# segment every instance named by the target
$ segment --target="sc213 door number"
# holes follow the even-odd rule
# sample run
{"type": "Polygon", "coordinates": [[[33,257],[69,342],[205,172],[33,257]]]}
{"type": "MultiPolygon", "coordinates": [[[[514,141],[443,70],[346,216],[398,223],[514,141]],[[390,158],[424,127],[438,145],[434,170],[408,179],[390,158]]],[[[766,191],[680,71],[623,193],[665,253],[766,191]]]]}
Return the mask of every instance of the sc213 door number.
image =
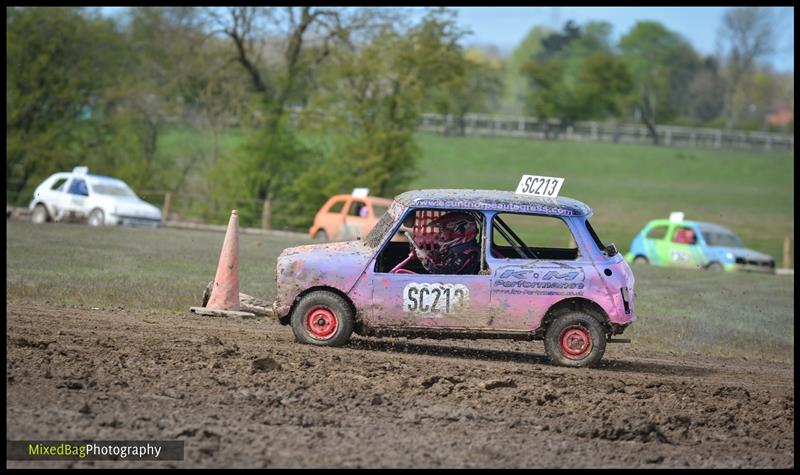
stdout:
{"type": "Polygon", "coordinates": [[[414,283],[409,283],[404,287],[403,294],[403,312],[418,313],[447,314],[455,312],[467,307],[469,300],[469,290],[464,284],[414,283]]]}

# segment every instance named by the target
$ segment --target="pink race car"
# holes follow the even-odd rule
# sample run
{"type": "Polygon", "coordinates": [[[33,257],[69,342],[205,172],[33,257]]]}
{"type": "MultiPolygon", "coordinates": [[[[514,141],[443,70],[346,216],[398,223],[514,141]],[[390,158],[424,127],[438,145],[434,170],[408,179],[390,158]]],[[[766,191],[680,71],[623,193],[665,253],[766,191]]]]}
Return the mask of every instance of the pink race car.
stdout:
{"type": "Polygon", "coordinates": [[[293,247],[282,252],[277,263],[277,297],[272,307],[283,324],[290,324],[299,342],[324,346],[345,345],[353,331],[360,335],[465,338],[505,338],[543,340],[550,361],[567,366],[593,366],[599,363],[612,336],[621,334],[634,320],[634,275],[613,244],[605,246],[587,221],[593,211],[582,202],[562,197],[548,198],[501,191],[439,189],[407,192],[399,195],[364,240],[293,247]],[[553,246],[554,231],[563,233],[553,246]]]}

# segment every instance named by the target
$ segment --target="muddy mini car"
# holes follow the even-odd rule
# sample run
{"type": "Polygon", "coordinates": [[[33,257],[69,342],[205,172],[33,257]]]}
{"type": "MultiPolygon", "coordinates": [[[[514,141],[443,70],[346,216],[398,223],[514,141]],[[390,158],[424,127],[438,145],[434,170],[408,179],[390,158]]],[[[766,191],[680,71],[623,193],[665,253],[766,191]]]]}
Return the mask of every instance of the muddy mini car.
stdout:
{"type": "Polygon", "coordinates": [[[277,262],[277,295],[273,310],[283,324],[290,324],[299,342],[324,346],[345,345],[353,332],[362,335],[438,338],[502,338],[544,340],[547,355],[554,363],[567,366],[594,366],[600,361],[611,336],[621,334],[634,320],[634,278],[630,268],[613,244],[605,247],[587,220],[593,212],[587,205],[573,199],[524,196],[513,192],[473,190],[420,190],[400,194],[364,240],[301,246],[284,250],[277,262]]]}

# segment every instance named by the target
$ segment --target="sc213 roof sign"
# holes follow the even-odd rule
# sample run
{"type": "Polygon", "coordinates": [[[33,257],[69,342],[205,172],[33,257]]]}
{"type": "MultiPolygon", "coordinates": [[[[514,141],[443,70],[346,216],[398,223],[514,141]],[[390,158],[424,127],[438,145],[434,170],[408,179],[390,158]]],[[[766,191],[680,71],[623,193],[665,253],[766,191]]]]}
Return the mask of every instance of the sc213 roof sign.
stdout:
{"type": "Polygon", "coordinates": [[[565,179],[558,177],[551,177],[531,175],[523,175],[519,183],[515,192],[517,194],[549,198],[556,198],[562,186],[565,179]]]}

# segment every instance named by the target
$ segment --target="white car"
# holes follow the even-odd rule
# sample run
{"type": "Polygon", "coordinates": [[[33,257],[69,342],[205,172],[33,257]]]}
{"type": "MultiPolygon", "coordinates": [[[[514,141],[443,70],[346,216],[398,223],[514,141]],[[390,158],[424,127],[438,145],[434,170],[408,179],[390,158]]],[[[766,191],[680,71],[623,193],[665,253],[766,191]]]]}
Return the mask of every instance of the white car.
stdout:
{"type": "Polygon", "coordinates": [[[121,180],[109,177],[88,174],[88,167],[75,167],[73,171],[53,174],[38,186],[34,192],[34,197],[29,206],[33,223],[43,223],[49,221],[64,221],[70,219],[86,220],[90,226],[113,225],[127,225],[157,227],[161,222],[162,217],[160,209],[141,199],[121,180]]]}

